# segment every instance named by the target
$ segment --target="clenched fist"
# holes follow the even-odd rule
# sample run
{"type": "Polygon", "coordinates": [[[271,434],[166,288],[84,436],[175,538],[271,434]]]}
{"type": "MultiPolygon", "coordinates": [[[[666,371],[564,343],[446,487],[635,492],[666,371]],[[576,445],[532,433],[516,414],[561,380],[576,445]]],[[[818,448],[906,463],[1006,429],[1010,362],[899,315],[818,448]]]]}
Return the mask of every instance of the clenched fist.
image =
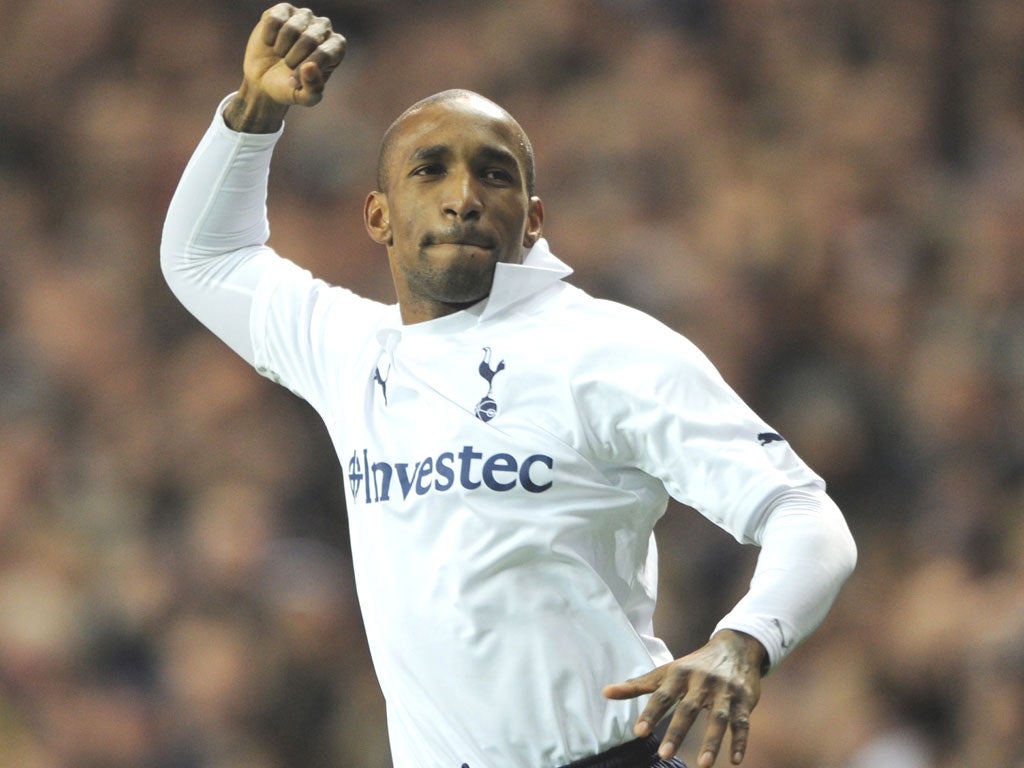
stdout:
{"type": "Polygon", "coordinates": [[[344,37],[333,31],[329,18],[315,16],[311,10],[297,8],[287,3],[280,3],[265,11],[251,34],[246,48],[243,67],[244,77],[241,88],[224,110],[225,122],[234,130],[258,133],[274,132],[279,128],[288,109],[292,105],[313,106],[321,100],[326,82],[344,56],[346,43],[344,37]]]}

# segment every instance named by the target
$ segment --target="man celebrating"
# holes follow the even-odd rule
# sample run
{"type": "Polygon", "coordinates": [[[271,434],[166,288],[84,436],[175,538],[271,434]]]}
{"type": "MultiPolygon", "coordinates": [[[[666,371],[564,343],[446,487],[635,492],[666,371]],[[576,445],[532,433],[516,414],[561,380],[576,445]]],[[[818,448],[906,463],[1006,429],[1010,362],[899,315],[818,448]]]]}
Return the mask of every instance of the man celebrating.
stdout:
{"type": "Polygon", "coordinates": [[[856,561],[848,526],[816,477],[783,440],[736,396],[702,354],[683,337],[638,311],[592,298],[564,281],[571,270],[551,253],[541,235],[545,209],[533,189],[534,155],[524,130],[506,111],[478,94],[454,89],[427,98],[407,109],[383,135],[377,187],[367,198],[363,216],[369,236],[387,249],[398,304],[382,305],[316,279],[269,248],[265,203],[269,162],[289,107],[316,105],[346,46],[327,19],[282,3],[265,12],[246,46],[242,86],[221,107],[183,175],[166,220],[161,261],[168,282],[185,306],[255,368],[305,398],[323,418],[342,462],[357,588],[370,647],[387,706],[392,755],[399,768],[633,768],[683,765],[675,755],[701,710],[709,711],[696,766],[713,765],[729,731],[729,757],[738,765],[746,750],[750,713],[758,701],[762,676],[820,624],[856,561]],[[652,532],[671,495],[761,550],[749,592],[719,624],[706,646],[675,660],[652,630],[657,564],[652,532]]]}

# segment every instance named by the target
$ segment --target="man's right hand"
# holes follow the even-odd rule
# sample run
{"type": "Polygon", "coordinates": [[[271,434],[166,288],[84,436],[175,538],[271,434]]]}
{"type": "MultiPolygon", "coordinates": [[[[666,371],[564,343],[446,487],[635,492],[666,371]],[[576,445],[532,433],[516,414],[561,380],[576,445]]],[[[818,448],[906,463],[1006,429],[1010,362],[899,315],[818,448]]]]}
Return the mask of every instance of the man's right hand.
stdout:
{"type": "Polygon", "coordinates": [[[317,17],[308,9],[299,9],[287,3],[281,3],[265,11],[250,37],[246,49],[243,68],[244,78],[238,92],[224,109],[224,120],[232,130],[256,133],[272,133],[279,129],[289,107],[293,105],[313,106],[321,100],[327,79],[344,57],[346,41],[340,34],[333,32],[330,20],[325,17],[317,17]]]}

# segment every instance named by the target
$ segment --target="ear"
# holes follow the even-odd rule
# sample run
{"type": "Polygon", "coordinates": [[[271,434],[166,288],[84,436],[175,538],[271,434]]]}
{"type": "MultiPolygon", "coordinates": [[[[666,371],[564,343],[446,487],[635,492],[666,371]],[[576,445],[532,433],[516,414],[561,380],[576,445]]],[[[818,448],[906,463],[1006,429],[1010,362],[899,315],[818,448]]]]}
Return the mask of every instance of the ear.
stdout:
{"type": "Polygon", "coordinates": [[[391,230],[388,203],[386,194],[378,191],[369,193],[364,206],[364,223],[369,235],[376,243],[387,246],[392,245],[393,241],[391,230]]]}
{"type": "Polygon", "coordinates": [[[542,227],[544,216],[544,210],[542,201],[539,197],[535,196],[530,198],[527,214],[527,219],[523,242],[524,247],[531,248],[542,237],[542,227]]]}

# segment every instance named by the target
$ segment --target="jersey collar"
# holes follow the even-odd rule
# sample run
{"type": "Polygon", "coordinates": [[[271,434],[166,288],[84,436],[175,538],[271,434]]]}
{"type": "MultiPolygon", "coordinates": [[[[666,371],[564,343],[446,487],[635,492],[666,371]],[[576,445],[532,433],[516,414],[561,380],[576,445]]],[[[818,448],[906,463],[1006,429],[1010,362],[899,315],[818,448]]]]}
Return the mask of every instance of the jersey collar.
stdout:
{"type": "Polygon", "coordinates": [[[459,331],[489,319],[511,306],[536,294],[562,280],[573,272],[572,268],[551,253],[546,240],[542,238],[527,252],[521,264],[497,263],[491,291],[488,297],[465,310],[430,321],[408,325],[401,324],[396,304],[393,318],[396,322],[392,332],[397,331],[402,335],[433,335],[459,331]]]}
{"type": "Polygon", "coordinates": [[[542,238],[527,252],[521,264],[501,263],[496,265],[495,275],[490,295],[476,306],[481,308],[479,319],[483,321],[495,315],[506,308],[519,301],[535,294],[570,275],[574,270],[550,252],[547,241],[542,238]]]}

